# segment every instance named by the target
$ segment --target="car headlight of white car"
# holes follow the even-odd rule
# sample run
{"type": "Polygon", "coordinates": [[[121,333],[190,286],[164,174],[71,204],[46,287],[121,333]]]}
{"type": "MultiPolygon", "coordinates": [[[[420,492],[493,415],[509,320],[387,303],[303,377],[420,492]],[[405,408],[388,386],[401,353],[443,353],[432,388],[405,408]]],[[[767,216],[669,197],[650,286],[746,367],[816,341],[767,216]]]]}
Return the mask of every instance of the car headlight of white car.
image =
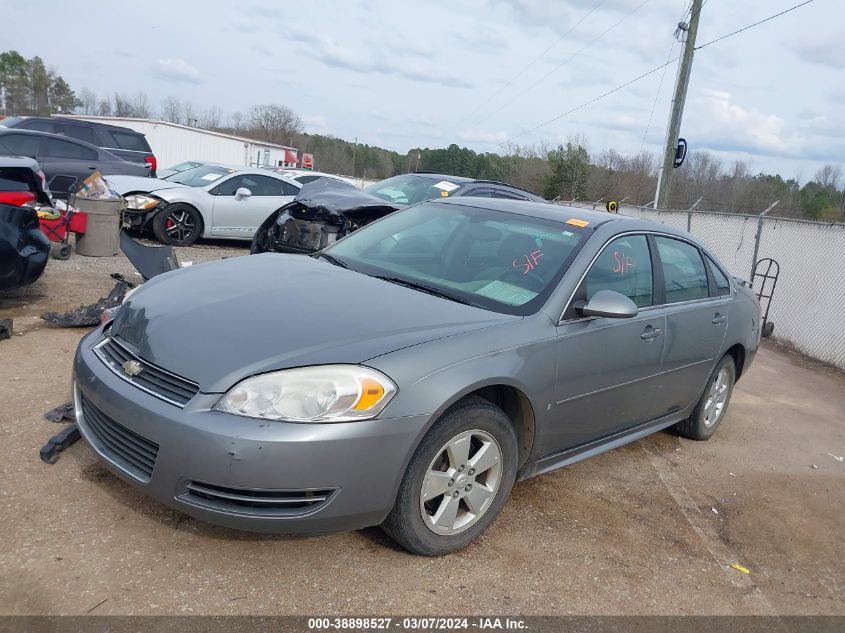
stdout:
{"type": "Polygon", "coordinates": [[[335,422],[371,419],[381,412],[397,391],[396,385],[383,374],[370,368],[354,365],[327,365],[292,369],[263,374],[244,379],[229,390],[214,406],[214,410],[249,417],[296,422],[335,422]]]}
{"type": "Polygon", "coordinates": [[[125,197],[128,209],[135,211],[147,211],[152,209],[159,205],[163,199],[143,194],[132,194],[125,197]]]}

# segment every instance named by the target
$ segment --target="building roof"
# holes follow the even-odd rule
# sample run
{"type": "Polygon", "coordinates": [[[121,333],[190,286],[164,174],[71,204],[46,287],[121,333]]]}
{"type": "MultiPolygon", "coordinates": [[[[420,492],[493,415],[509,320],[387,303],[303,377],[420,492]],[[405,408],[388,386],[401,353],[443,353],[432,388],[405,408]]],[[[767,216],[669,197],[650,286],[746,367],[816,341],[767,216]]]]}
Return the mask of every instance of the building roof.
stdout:
{"type": "Polygon", "coordinates": [[[236,135],[226,134],[221,132],[188,126],[171,122],[155,119],[124,117],[85,115],[74,115],[63,114],[59,115],[53,115],[59,118],[65,118],[83,120],[106,123],[111,122],[120,122],[128,126],[133,122],[138,122],[171,127],[224,138],[232,140],[236,140],[264,147],[271,147],[286,150],[300,151],[296,148],[236,135]]]}

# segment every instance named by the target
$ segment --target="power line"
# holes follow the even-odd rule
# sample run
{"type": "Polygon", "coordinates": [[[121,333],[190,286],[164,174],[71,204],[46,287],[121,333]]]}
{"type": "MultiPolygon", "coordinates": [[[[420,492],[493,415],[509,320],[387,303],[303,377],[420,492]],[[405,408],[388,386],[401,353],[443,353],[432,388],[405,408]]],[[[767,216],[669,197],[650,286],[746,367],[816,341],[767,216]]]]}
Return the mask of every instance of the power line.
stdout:
{"type": "Polygon", "coordinates": [[[721,36],[696,47],[695,50],[698,50],[742,32],[774,19],[815,1],[816,0],[807,0],[780,12],[736,30],[721,36]]]}
{"type": "Polygon", "coordinates": [[[585,45],[571,56],[534,82],[521,90],[510,99],[491,112],[486,116],[476,122],[476,125],[484,122],[496,114],[525,93],[533,88],[542,82],[562,67],[570,62],[592,45],[611,31],[620,25],[652,0],[645,0],[641,4],[627,14],[620,20],[604,31],[585,45]]]}
{"type": "Polygon", "coordinates": [[[667,63],[663,68],[663,69],[656,93],[655,98],[641,144],[640,153],[643,151],[648,133],[650,129],[654,114],[659,98],[665,78],[666,71],[669,65],[668,63],[674,49],[676,41],[673,39],[666,59],[667,63]]]}
{"type": "Polygon", "coordinates": [[[553,118],[548,120],[495,145],[497,146],[506,145],[514,140],[532,132],[569,115],[590,105],[626,87],[651,75],[678,60],[680,58],[677,57],[648,71],[618,86],[553,118]]]}
{"type": "Polygon", "coordinates": [[[520,69],[517,73],[476,108],[464,117],[464,120],[468,119],[482,109],[495,97],[511,86],[516,79],[517,79],[562,41],[606,2],[608,0],[599,0],[590,11],[584,15],[562,35],[539,55],[533,59],[520,69]]]}

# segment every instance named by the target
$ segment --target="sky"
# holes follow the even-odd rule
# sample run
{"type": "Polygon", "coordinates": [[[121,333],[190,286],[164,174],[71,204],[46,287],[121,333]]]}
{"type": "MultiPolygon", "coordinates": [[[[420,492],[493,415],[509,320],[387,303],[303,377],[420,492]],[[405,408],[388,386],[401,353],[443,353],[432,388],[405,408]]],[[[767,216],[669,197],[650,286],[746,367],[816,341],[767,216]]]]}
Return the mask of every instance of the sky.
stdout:
{"type": "MultiPolygon", "coordinates": [[[[453,142],[480,151],[503,152],[505,142],[558,145],[574,135],[587,137],[592,154],[611,148],[623,155],[662,149],[677,62],[528,134],[524,132],[567,112],[675,58],[681,48],[672,35],[690,0],[313,0],[202,0],[126,2],[46,0],[4,0],[2,13],[7,24],[39,24],[36,38],[30,29],[4,29],[0,49],[15,49],[27,57],[39,55],[78,91],[85,87],[99,94],[145,92],[156,109],[169,94],[192,102],[199,110],[216,104],[226,115],[262,103],[282,103],[301,115],[307,132],[326,134],[405,152],[412,147],[444,147],[453,142]]],[[[707,149],[727,164],[745,160],[751,172],[779,173],[806,182],[824,163],[845,163],[845,4],[839,0],[819,0],[760,26],[696,51],[681,132],[691,150],[707,149]]],[[[800,0],[706,0],[700,18],[699,45],[796,4],[800,0]]]]}

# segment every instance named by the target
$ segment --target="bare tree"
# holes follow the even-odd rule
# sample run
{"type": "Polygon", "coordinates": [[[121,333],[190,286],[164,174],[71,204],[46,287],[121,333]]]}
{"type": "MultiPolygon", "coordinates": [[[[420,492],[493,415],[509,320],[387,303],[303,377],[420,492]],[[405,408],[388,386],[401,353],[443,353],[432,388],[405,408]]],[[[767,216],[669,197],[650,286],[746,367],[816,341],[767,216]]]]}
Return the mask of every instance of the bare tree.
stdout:
{"type": "Polygon", "coordinates": [[[198,122],[198,117],[197,112],[194,105],[190,102],[185,101],[182,105],[183,120],[182,123],[188,126],[196,127],[198,122]]]}
{"type": "Polygon", "coordinates": [[[299,116],[286,106],[271,104],[252,106],[249,113],[249,122],[255,130],[259,131],[264,140],[274,143],[291,142],[293,134],[302,131],[303,125],[299,116]]]}
{"type": "Polygon", "coordinates": [[[109,97],[105,97],[100,100],[97,106],[97,114],[100,116],[112,116],[112,106],[111,101],[109,97]]]}
{"type": "Polygon", "coordinates": [[[97,111],[97,97],[95,93],[87,88],[83,88],[80,93],[81,109],[83,115],[94,115],[97,111]]]}
{"type": "Polygon", "coordinates": [[[165,121],[175,123],[182,123],[182,106],[179,100],[173,96],[169,96],[162,101],[161,112],[161,118],[165,121]]]}
{"type": "Polygon", "coordinates": [[[242,113],[238,111],[231,113],[230,117],[231,127],[234,134],[238,134],[242,131],[244,117],[242,113]]]}
{"type": "Polygon", "coordinates": [[[116,92],[114,95],[114,115],[117,117],[131,117],[133,112],[130,100],[126,95],[116,92]]]}
{"type": "Polygon", "coordinates": [[[842,169],[840,165],[827,164],[822,168],[817,171],[813,181],[815,181],[822,185],[822,187],[835,190],[839,190],[840,183],[842,176],[842,169]]]}
{"type": "Polygon", "coordinates": [[[220,127],[222,119],[222,111],[219,106],[212,106],[204,110],[199,120],[199,127],[206,129],[217,129],[220,127]]]}
{"type": "Polygon", "coordinates": [[[147,95],[143,92],[138,92],[131,104],[132,116],[139,118],[149,118],[151,115],[151,109],[147,95]]]}

